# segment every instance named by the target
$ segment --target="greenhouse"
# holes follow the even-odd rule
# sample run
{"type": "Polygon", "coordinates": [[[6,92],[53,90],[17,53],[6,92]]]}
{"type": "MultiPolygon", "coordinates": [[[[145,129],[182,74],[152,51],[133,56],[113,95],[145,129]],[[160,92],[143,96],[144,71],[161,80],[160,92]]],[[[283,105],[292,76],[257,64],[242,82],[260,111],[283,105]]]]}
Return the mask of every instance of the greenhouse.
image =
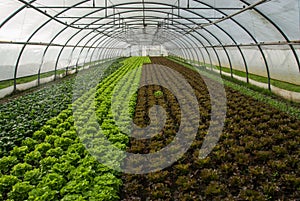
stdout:
{"type": "Polygon", "coordinates": [[[300,0],[96,0],[2,0],[0,7],[0,201],[85,201],[216,200],[300,200],[300,0]]]}

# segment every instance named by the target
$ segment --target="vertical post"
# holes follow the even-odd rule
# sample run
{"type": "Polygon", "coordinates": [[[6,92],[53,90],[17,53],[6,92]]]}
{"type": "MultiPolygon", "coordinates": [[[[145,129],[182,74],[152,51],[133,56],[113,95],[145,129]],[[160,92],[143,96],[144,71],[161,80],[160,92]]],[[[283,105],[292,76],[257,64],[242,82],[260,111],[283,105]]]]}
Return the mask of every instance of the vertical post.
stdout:
{"type": "Polygon", "coordinates": [[[55,68],[54,76],[54,80],[58,79],[57,78],[57,70],[55,68]]]}
{"type": "Polygon", "coordinates": [[[93,0],[93,7],[95,7],[95,0],[93,0]]]}
{"type": "Polygon", "coordinates": [[[115,11],[115,7],[113,7],[113,21],[114,21],[113,23],[115,26],[116,22],[115,11]]]}
{"type": "Polygon", "coordinates": [[[108,14],[107,10],[108,4],[108,0],[105,0],[105,16],[106,18],[108,14]]]}
{"type": "Polygon", "coordinates": [[[180,0],[178,0],[178,16],[180,16],[180,0]]]}
{"type": "Polygon", "coordinates": [[[190,0],[187,0],[187,7],[189,10],[190,6],[190,0]]]}
{"type": "MultiPolygon", "coordinates": [[[[165,18],[165,23],[166,27],[169,27],[169,23],[170,15],[169,12],[167,16],[169,17],[166,19],[165,18]]],[[[164,29],[164,26],[163,27],[164,29]]]]}
{"type": "Polygon", "coordinates": [[[174,7],[172,7],[172,21],[171,25],[173,25],[174,19],[174,7]]]}

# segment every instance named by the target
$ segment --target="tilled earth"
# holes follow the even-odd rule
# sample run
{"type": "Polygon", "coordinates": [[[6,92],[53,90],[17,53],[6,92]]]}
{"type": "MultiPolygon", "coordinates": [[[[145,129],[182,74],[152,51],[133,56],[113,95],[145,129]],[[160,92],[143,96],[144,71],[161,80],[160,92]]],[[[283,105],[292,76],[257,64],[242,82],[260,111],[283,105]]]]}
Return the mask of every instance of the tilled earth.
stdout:
{"type": "MultiPolygon", "coordinates": [[[[180,73],[193,89],[199,105],[200,117],[198,124],[191,120],[190,126],[198,125],[197,136],[188,150],[179,160],[161,171],[145,174],[123,174],[122,178],[124,185],[121,191],[121,197],[123,201],[145,200],[279,200],[296,200],[300,198],[299,146],[300,138],[300,121],[263,103],[257,101],[229,88],[225,88],[227,96],[227,111],[225,125],[218,144],[206,159],[199,160],[199,151],[210,124],[211,102],[209,93],[204,82],[199,74],[181,65],[164,58],[151,58],[153,65],[147,65],[143,67],[141,83],[145,83],[149,80],[161,79],[162,71],[153,68],[154,64],[166,66],[180,73]]],[[[138,154],[147,154],[159,151],[173,141],[182,121],[181,109],[177,99],[168,88],[158,85],[147,85],[139,89],[134,122],[138,125],[145,128],[151,124],[148,112],[152,106],[159,105],[165,109],[166,114],[165,125],[152,139],[139,139],[131,138],[130,145],[127,151],[138,154]]],[[[166,79],[170,85],[178,83],[171,73],[166,79]]],[[[135,168],[143,169],[152,164],[150,160],[148,164],[143,164],[135,168]]],[[[216,82],[214,87],[221,87],[216,82]]],[[[187,104],[190,99],[187,97],[187,104]]]]}

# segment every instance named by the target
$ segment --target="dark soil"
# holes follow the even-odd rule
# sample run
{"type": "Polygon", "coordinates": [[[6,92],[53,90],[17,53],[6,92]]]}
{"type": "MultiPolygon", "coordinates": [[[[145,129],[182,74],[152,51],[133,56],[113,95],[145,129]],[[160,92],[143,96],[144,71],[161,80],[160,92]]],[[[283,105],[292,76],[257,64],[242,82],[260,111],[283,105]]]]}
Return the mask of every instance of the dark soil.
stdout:
{"type": "MultiPolygon", "coordinates": [[[[232,89],[226,87],[227,99],[227,115],[223,132],[218,144],[206,159],[201,160],[197,157],[210,123],[210,113],[211,109],[210,98],[207,88],[200,75],[191,70],[164,58],[151,58],[152,63],[164,65],[181,73],[193,88],[197,97],[201,116],[197,136],[191,147],[182,158],[169,167],[158,172],[140,175],[123,174],[122,178],[124,185],[121,191],[121,197],[123,201],[145,200],[276,200],[296,200],[300,198],[300,169],[299,165],[300,121],[265,104],[243,95],[232,89]]],[[[156,152],[171,142],[176,134],[180,121],[180,108],[175,96],[167,89],[159,86],[150,85],[144,87],[139,90],[134,122],[143,127],[149,125],[148,109],[153,105],[158,104],[165,108],[167,115],[167,122],[162,131],[149,140],[139,140],[132,138],[127,152],[138,153],[144,153],[156,152]],[[153,94],[157,91],[162,91],[164,96],[158,97],[153,94]]],[[[144,67],[142,79],[156,79],[160,72],[151,72],[151,65],[144,67]]]]}

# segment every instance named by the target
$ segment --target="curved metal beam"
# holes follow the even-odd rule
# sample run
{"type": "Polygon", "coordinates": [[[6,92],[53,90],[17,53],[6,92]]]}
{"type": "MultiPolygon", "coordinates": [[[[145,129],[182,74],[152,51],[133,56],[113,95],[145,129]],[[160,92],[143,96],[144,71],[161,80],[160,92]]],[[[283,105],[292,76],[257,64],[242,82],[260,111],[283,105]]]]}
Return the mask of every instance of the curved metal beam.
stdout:
{"type": "MultiPolygon", "coordinates": [[[[259,50],[263,58],[267,73],[268,83],[268,87],[270,91],[271,89],[271,80],[269,68],[267,60],[265,55],[260,45],[258,45],[259,50]]],[[[253,36],[249,30],[236,20],[234,18],[230,18],[231,20],[246,32],[257,45],[258,42],[254,36],[253,36]]],[[[215,10],[224,15],[227,16],[227,14],[222,11],[218,9],[215,9],[215,10]]],[[[246,74],[247,84],[249,81],[249,74],[246,69],[246,74]]],[[[233,77],[232,68],[231,69],[231,77],[233,77]]],[[[240,50],[240,46],[237,45],[237,46],[240,50]]],[[[211,6],[207,4],[205,4],[208,6],[211,6]]],[[[249,3],[248,7],[250,5],[249,3]]],[[[194,0],[196,1],[198,0],[194,0]]]]}
{"type": "MultiPolygon", "coordinates": [[[[271,24],[272,24],[283,37],[288,43],[292,42],[291,41],[289,38],[284,32],[276,23],[263,13],[259,10],[257,8],[253,8],[253,10],[260,14],[263,17],[271,24]]],[[[300,61],[296,51],[293,45],[291,44],[290,43],[289,46],[293,53],[296,60],[296,62],[298,66],[299,72],[300,70],[300,61]]],[[[249,5],[249,3],[244,0],[239,0],[242,2],[246,4],[247,5],[249,5]]]]}
{"type": "MultiPolygon", "coordinates": [[[[24,9],[27,8],[27,5],[24,5],[22,6],[14,12],[8,17],[0,24],[0,29],[9,21],[24,9]]],[[[31,4],[33,3],[38,0],[32,0],[27,3],[31,4]]]]}
{"type": "MultiPolygon", "coordinates": [[[[16,87],[17,83],[16,84],[17,75],[19,64],[20,61],[24,51],[27,45],[28,44],[24,44],[20,52],[15,65],[14,80],[14,91],[16,91],[16,87]]],[[[54,19],[51,18],[45,22],[37,29],[30,35],[26,42],[28,43],[39,30],[51,21],[54,19]]],[[[71,9],[71,7],[57,14],[56,16],[58,16],[66,11],[71,9]]],[[[28,5],[32,7],[32,5],[27,2],[23,2],[23,0],[18,0],[20,1],[27,5],[28,7],[28,5]]],[[[89,1],[90,0],[86,0],[82,2],[75,5],[79,5],[85,2],[89,1]]],[[[56,72],[55,73],[56,75],[56,72]]]]}

